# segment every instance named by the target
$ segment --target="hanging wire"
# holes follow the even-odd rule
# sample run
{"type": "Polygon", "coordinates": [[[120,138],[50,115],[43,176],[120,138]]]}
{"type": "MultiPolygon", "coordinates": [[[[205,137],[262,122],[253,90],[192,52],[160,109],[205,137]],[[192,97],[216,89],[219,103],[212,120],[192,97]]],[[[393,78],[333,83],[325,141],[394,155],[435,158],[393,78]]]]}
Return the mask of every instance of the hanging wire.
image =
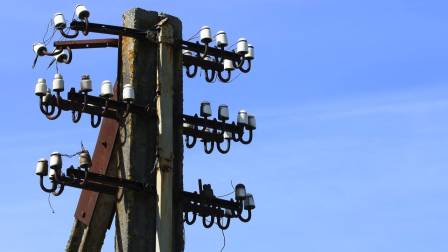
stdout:
{"type": "MultiPolygon", "coordinates": [[[[53,28],[51,36],[47,38],[48,33],[52,24],[52,19],[50,19],[47,25],[46,31],[45,32],[42,38],[42,42],[46,47],[47,45],[47,43],[52,40],[55,34],[56,30],[53,28]]],[[[36,55],[33,61],[32,68],[34,69],[37,63],[39,57],[40,56],[36,54],[36,55]]]]}
{"type": "Polygon", "coordinates": [[[52,40],[56,32],[56,30],[53,26],[52,33],[47,39],[47,36],[50,29],[50,26],[52,26],[52,19],[50,19],[48,24],[47,27],[46,31],[43,37],[42,41],[46,46],[48,42],[52,40]]]}
{"type": "Polygon", "coordinates": [[[69,158],[72,158],[81,154],[83,152],[81,151],[78,152],[73,154],[61,154],[61,156],[69,158]]]}
{"type": "Polygon", "coordinates": [[[213,79],[210,83],[215,83],[217,81],[218,77],[217,78],[218,74],[215,73],[215,75],[213,79]]]}
{"type": "Polygon", "coordinates": [[[240,71],[237,76],[236,76],[228,82],[226,83],[231,83],[237,79],[242,73],[240,71]]]}
{"type": "Polygon", "coordinates": [[[221,229],[222,234],[223,238],[223,245],[220,251],[221,252],[223,251],[226,245],[226,239],[225,234],[223,229],[221,229]]]}
{"type": "Polygon", "coordinates": [[[51,193],[48,193],[48,199],[47,200],[50,208],[52,212],[52,214],[55,214],[54,208],[52,206],[50,199],[51,193]]]}
{"type": "Polygon", "coordinates": [[[238,42],[238,41],[232,44],[233,45],[228,46],[228,49],[232,49],[238,42]]]}
{"type": "Polygon", "coordinates": [[[73,13],[72,18],[73,21],[75,18],[76,12],[76,8],[77,4],[75,4],[73,13]]]}
{"type": "Polygon", "coordinates": [[[193,39],[198,38],[198,36],[197,36],[200,32],[202,30],[198,30],[195,34],[190,37],[187,41],[189,41],[193,39]]]}
{"type": "Polygon", "coordinates": [[[230,181],[231,185],[232,189],[233,187],[233,191],[223,195],[217,196],[219,198],[225,197],[230,195],[234,193],[235,192],[235,188],[234,188],[232,180],[230,181]]]}
{"type": "Polygon", "coordinates": [[[56,63],[57,66],[57,61],[55,57],[50,63],[47,68],[48,69],[49,69],[56,63]]]}
{"type": "Polygon", "coordinates": [[[52,20],[53,19],[50,19],[47,25],[47,27],[42,39],[42,41],[45,41],[46,39],[46,37],[48,33],[52,20]]]}
{"type": "Polygon", "coordinates": [[[61,156],[69,158],[74,158],[72,157],[78,156],[86,150],[81,140],[81,151],[79,151],[73,154],[61,154],[61,156]]]}

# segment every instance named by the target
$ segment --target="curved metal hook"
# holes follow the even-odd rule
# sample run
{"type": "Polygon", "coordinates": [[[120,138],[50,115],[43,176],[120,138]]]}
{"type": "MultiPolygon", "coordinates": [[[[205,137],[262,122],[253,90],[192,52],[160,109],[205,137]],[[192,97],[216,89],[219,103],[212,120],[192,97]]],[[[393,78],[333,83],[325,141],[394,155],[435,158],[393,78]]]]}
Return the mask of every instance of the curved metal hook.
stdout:
{"type": "Polygon", "coordinates": [[[193,215],[193,216],[191,220],[189,219],[188,214],[190,212],[185,212],[184,215],[184,221],[189,225],[195,224],[193,223],[196,221],[197,213],[193,212],[192,211],[193,215]]]}
{"type": "Polygon", "coordinates": [[[234,67],[239,69],[239,68],[243,66],[246,60],[244,56],[242,56],[237,60],[233,60],[232,63],[233,61],[233,65],[234,67]]]}
{"type": "Polygon", "coordinates": [[[101,121],[102,117],[99,115],[97,115],[97,120],[95,123],[95,115],[93,114],[91,114],[91,125],[93,128],[97,128],[101,123],[101,121]]]}
{"type": "Polygon", "coordinates": [[[39,182],[41,189],[45,192],[50,193],[54,192],[57,188],[57,183],[53,181],[52,180],[52,185],[51,189],[50,189],[46,187],[45,187],[43,179],[44,176],[42,175],[40,175],[40,182],[39,182]]]}
{"type": "Polygon", "coordinates": [[[64,184],[59,184],[59,190],[57,191],[53,191],[52,193],[54,196],[58,196],[62,194],[64,190],[64,184]]]}
{"type": "Polygon", "coordinates": [[[79,35],[79,31],[77,29],[74,34],[70,34],[64,33],[66,32],[62,29],[61,28],[60,32],[63,37],[71,39],[75,38],[79,35]]]}
{"type": "Polygon", "coordinates": [[[209,70],[205,69],[204,70],[205,74],[205,78],[207,82],[213,82],[215,78],[216,75],[216,71],[215,70],[211,70],[211,75],[210,77],[209,70]]]}
{"type": "Polygon", "coordinates": [[[209,141],[202,140],[204,144],[204,150],[206,154],[211,154],[213,152],[214,148],[214,141],[209,141]],[[208,143],[210,142],[210,148],[208,148],[208,143]]]}
{"type": "Polygon", "coordinates": [[[187,135],[185,140],[186,144],[186,147],[189,148],[193,148],[196,143],[197,139],[195,136],[189,136],[187,135]],[[192,141],[190,144],[190,137],[194,139],[192,141]]]}
{"type": "MultiPolygon", "coordinates": [[[[87,92],[84,92],[83,100],[83,104],[82,105],[81,110],[72,109],[72,121],[75,123],[79,122],[81,118],[82,114],[85,110],[87,106],[87,92]]],[[[72,105],[74,108],[73,104],[72,105]]]]}
{"type": "MultiPolygon", "coordinates": [[[[62,111],[61,106],[60,108],[60,103],[61,99],[62,99],[60,95],[60,91],[57,91],[56,94],[56,106],[53,105],[52,108],[52,113],[50,114],[46,114],[47,119],[51,120],[55,120],[56,119],[61,115],[62,111]],[[55,107],[57,107],[57,111],[55,115],[54,114],[53,116],[55,107]]],[[[54,98],[53,96],[52,98],[54,98]]]]}
{"type": "Polygon", "coordinates": [[[242,65],[241,63],[241,66],[238,67],[240,71],[244,73],[248,73],[251,69],[251,60],[249,59],[245,60],[248,62],[247,67],[248,68],[244,68],[244,60],[242,65]]]}
{"type": "Polygon", "coordinates": [[[231,143],[230,139],[224,139],[223,141],[219,142],[217,142],[217,148],[220,153],[225,154],[229,152],[231,143]],[[226,140],[227,142],[226,147],[224,150],[221,146],[221,144],[225,142],[226,140]]]}
{"type": "Polygon", "coordinates": [[[226,219],[226,220],[225,224],[222,224],[221,222],[222,218],[221,217],[217,217],[217,223],[220,229],[221,228],[223,230],[225,230],[229,227],[230,223],[230,219],[232,218],[228,217],[224,217],[226,216],[222,217],[226,219]]]}
{"type": "MultiPolygon", "coordinates": [[[[239,134],[235,132],[231,132],[232,134],[232,140],[236,142],[239,142],[241,137],[240,134],[239,134]]],[[[233,121],[232,123],[232,126],[239,126],[241,125],[236,125],[233,121]]],[[[244,129],[245,128],[241,129],[244,130],[244,129]]]]}
{"type": "Polygon", "coordinates": [[[194,65],[193,66],[193,72],[190,71],[190,67],[193,65],[189,65],[191,66],[186,66],[186,75],[190,78],[192,78],[196,76],[198,68],[198,66],[194,65]]]}
{"type": "MultiPolygon", "coordinates": [[[[222,55],[221,53],[221,57],[217,56],[215,56],[215,61],[221,63],[223,63],[225,58],[222,56],[222,55]]],[[[225,50],[225,46],[221,46],[223,45],[216,47],[219,48],[223,53],[225,50]]]]}
{"type": "MultiPolygon", "coordinates": [[[[44,104],[44,96],[40,96],[40,104],[39,104],[41,112],[45,115],[51,115],[53,114],[55,110],[55,106],[53,105],[44,104]],[[48,110],[49,106],[51,108],[50,111],[48,110]]],[[[52,97],[51,95],[47,94],[45,97],[46,100],[49,99],[53,98],[52,97]]]]}
{"type": "Polygon", "coordinates": [[[64,190],[64,183],[63,185],[60,175],[61,177],[61,170],[55,170],[54,180],[53,182],[56,186],[55,190],[52,192],[51,192],[54,196],[58,196],[61,195],[64,190]],[[57,192],[56,189],[57,191],[57,186],[59,183],[59,188],[57,192]]]}
{"type": "Polygon", "coordinates": [[[247,211],[248,213],[246,218],[245,219],[242,215],[242,212],[243,211],[239,212],[238,217],[242,222],[246,222],[245,223],[250,221],[251,217],[251,211],[249,208],[247,211]]]}
{"type": "Polygon", "coordinates": [[[89,29],[89,25],[88,18],[84,18],[85,26],[83,31],[82,32],[84,36],[87,36],[89,34],[88,27],[89,29]]]}
{"type": "Polygon", "coordinates": [[[207,42],[206,44],[205,42],[204,47],[205,48],[202,57],[201,55],[202,59],[205,59],[207,56],[209,46],[207,42]]]}
{"type": "Polygon", "coordinates": [[[239,141],[241,141],[241,143],[246,144],[247,144],[251,143],[253,136],[253,130],[251,129],[247,130],[249,131],[249,136],[247,140],[244,140],[243,137],[244,134],[241,134],[239,137],[239,141]]]}
{"type": "Polygon", "coordinates": [[[59,54],[64,50],[62,49],[57,49],[55,48],[51,53],[45,50],[43,53],[45,54],[43,55],[50,56],[54,56],[59,54]]]}
{"type": "Polygon", "coordinates": [[[202,219],[203,226],[206,228],[209,228],[213,226],[215,218],[213,215],[210,215],[211,218],[209,223],[207,225],[207,221],[206,216],[203,216],[202,219]]]}
{"type": "Polygon", "coordinates": [[[224,70],[227,71],[227,77],[223,77],[222,72],[225,72],[223,71],[218,71],[218,77],[220,80],[221,81],[226,83],[230,81],[231,77],[231,71],[229,70],[224,70]]]}
{"type": "Polygon", "coordinates": [[[82,112],[76,110],[72,110],[72,120],[74,123],[78,123],[80,121],[82,114],[82,112]]]}

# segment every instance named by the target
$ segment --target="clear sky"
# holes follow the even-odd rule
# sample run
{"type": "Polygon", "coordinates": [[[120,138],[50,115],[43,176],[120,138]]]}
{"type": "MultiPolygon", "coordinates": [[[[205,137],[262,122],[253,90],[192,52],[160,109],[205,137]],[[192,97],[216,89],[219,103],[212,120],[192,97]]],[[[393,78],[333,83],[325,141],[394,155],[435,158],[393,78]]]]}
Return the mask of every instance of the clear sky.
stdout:
{"type": "MultiPolygon", "coordinates": [[[[121,12],[133,7],[139,7],[171,14],[182,18],[185,38],[191,37],[203,24],[211,26],[213,33],[225,29],[231,42],[243,36],[256,46],[256,58],[252,71],[227,85],[220,83],[208,84],[202,78],[184,79],[185,93],[185,113],[192,114],[198,111],[201,100],[210,100],[215,113],[219,104],[227,103],[233,116],[243,107],[257,116],[258,127],[253,144],[246,146],[234,144],[228,155],[215,154],[207,155],[198,147],[185,150],[185,190],[195,190],[198,177],[211,184],[218,195],[231,191],[230,181],[243,183],[254,194],[257,207],[252,221],[246,225],[235,220],[225,233],[227,243],[225,251],[394,252],[448,251],[448,205],[446,200],[448,193],[448,85],[448,21],[446,1],[426,0],[390,0],[360,1],[349,0],[243,1],[86,1],[93,22],[121,25],[121,12]]],[[[67,113],[55,121],[48,121],[40,112],[33,91],[37,77],[51,79],[56,69],[46,70],[48,59],[40,60],[36,69],[31,69],[33,57],[31,43],[41,40],[52,14],[61,11],[70,19],[75,1],[2,1],[0,27],[2,31],[0,64],[3,94],[0,102],[3,118],[0,124],[0,155],[2,175],[0,213],[0,251],[62,251],[67,242],[79,193],[76,189],[67,189],[62,196],[50,198],[56,213],[51,213],[47,200],[48,195],[41,191],[34,170],[36,160],[56,150],[67,153],[78,151],[81,139],[92,151],[98,133],[84,117],[76,126],[67,113]]],[[[59,67],[68,87],[78,87],[80,74],[91,74],[96,95],[102,80],[115,78],[116,49],[101,49],[88,51],[76,51],[72,65],[59,67]]],[[[207,230],[197,223],[186,227],[186,251],[220,251],[223,242],[222,235],[217,226],[207,230]]],[[[113,251],[113,231],[107,234],[104,251],[113,251]]],[[[77,160],[64,160],[66,165],[77,160]]]]}

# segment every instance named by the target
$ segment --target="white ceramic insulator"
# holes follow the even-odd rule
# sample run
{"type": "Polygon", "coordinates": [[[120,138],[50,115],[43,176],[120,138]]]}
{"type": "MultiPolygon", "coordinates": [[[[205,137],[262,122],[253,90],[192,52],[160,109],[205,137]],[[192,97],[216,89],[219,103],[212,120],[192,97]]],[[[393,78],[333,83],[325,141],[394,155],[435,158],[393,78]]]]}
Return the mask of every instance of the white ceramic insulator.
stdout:
{"type": "Polygon", "coordinates": [[[54,26],[56,29],[61,30],[66,28],[66,22],[63,14],[61,13],[55,13],[54,16],[53,20],[54,26]]]}
{"type": "Polygon", "coordinates": [[[67,60],[68,56],[63,50],[62,52],[58,53],[60,54],[54,55],[54,58],[57,60],[55,61],[62,63],[66,58],[67,60]]]}
{"type": "Polygon", "coordinates": [[[235,188],[235,198],[238,199],[242,199],[246,198],[246,193],[245,186],[241,184],[238,184],[235,188]]]}
{"type": "Polygon", "coordinates": [[[86,7],[86,6],[80,4],[76,6],[75,11],[77,17],[81,20],[82,20],[89,17],[90,15],[90,13],[86,7]]]}
{"type": "Polygon", "coordinates": [[[227,37],[226,32],[222,31],[218,31],[215,37],[216,41],[216,46],[221,47],[226,47],[228,45],[228,41],[227,37]]]}
{"type": "Polygon", "coordinates": [[[47,89],[46,80],[43,78],[39,78],[36,84],[35,89],[35,95],[39,96],[43,96],[46,95],[47,91],[47,89]]]}
{"type": "Polygon", "coordinates": [[[234,68],[232,60],[226,59],[225,59],[223,63],[224,67],[224,70],[228,70],[230,71],[234,70],[234,68]]]}
{"type": "Polygon", "coordinates": [[[82,92],[88,92],[92,91],[92,82],[89,76],[90,75],[84,75],[81,77],[80,88],[82,92]]]}
{"type": "Polygon", "coordinates": [[[37,43],[33,44],[33,51],[39,56],[44,56],[44,51],[48,51],[47,50],[46,46],[42,43],[37,43]]]}
{"type": "Polygon", "coordinates": [[[245,55],[246,60],[247,59],[251,59],[250,60],[254,59],[254,47],[250,44],[248,44],[248,51],[245,55]]]}
{"type": "Polygon", "coordinates": [[[212,41],[212,37],[210,27],[206,26],[203,26],[200,30],[200,41],[205,44],[210,43],[212,41]]]}
{"type": "Polygon", "coordinates": [[[123,100],[128,101],[133,101],[135,98],[135,94],[133,86],[130,84],[125,84],[123,88],[123,100]]]}
{"type": "Polygon", "coordinates": [[[245,55],[248,51],[248,44],[246,39],[244,38],[240,38],[237,43],[237,47],[236,50],[237,54],[241,55],[245,55]]]}
{"type": "Polygon", "coordinates": [[[42,158],[38,160],[36,167],[35,174],[38,175],[47,176],[48,174],[48,161],[46,159],[42,158]]]}
{"type": "Polygon", "coordinates": [[[51,169],[61,169],[62,167],[62,158],[60,153],[58,152],[53,152],[50,157],[50,162],[49,164],[51,169]]]}
{"type": "Polygon", "coordinates": [[[49,171],[49,175],[48,173],[50,179],[54,179],[56,172],[54,169],[50,169],[49,171]]]}
{"type": "Polygon", "coordinates": [[[237,123],[240,124],[247,125],[248,123],[248,116],[246,111],[244,110],[240,110],[237,117],[237,123]]]}
{"type": "Polygon", "coordinates": [[[112,83],[108,80],[106,80],[102,82],[100,96],[102,97],[109,98],[113,96],[113,90],[112,83]]]}
{"type": "Polygon", "coordinates": [[[91,158],[88,151],[86,150],[84,151],[80,154],[79,159],[80,167],[85,168],[89,168],[91,165],[91,158]]]}
{"type": "Polygon", "coordinates": [[[253,209],[255,208],[255,204],[254,199],[252,194],[248,193],[246,196],[246,198],[244,202],[245,209],[253,209]]]}
{"type": "Polygon", "coordinates": [[[192,56],[192,52],[188,50],[183,50],[183,55],[192,56]]]}
{"type": "Polygon", "coordinates": [[[208,101],[204,101],[201,103],[200,112],[201,116],[206,117],[208,117],[212,115],[211,106],[209,102],[208,101]]]}
{"type": "Polygon", "coordinates": [[[248,118],[248,124],[251,128],[255,129],[256,127],[256,119],[254,115],[249,115],[248,118]]]}
{"type": "Polygon", "coordinates": [[[47,91],[43,97],[42,98],[42,102],[45,103],[47,102],[50,97],[51,99],[51,90],[49,89],[47,89],[47,91]]]}
{"type": "Polygon", "coordinates": [[[229,111],[228,106],[223,104],[224,105],[220,105],[218,109],[218,119],[223,120],[228,120],[229,118],[229,111]]]}
{"type": "Polygon", "coordinates": [[[54,80],[53,78],[52,87],[53,91],[57,92],[61,92],[64,91],[64,82],[63,78],[61,74],[58,73],[54,75],[54,80]]]}
{"type": "Polygon", "coordinates": [[[230,132],[226,131],[225,133],[224,131],[223,138],[226,139],[231,139],[232,138],[232,134],[230,132]]]}

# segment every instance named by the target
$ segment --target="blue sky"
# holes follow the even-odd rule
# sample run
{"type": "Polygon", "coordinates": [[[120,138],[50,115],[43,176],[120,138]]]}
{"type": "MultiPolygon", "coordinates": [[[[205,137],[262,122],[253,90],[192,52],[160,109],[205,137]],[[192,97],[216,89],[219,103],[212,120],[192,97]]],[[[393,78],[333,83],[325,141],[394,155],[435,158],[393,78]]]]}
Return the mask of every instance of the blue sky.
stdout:
{"type": "MultiPolygon", "coordinates": [[[[106,6],[102,1],[83,1],[92,11],[92,22],[121,25],[121,12],[136,6],[178,16],[183,20],[184,38],[188,38],[204,25],[210,25],[213,32],[225,29],[231,42],[245,36],[255,45],[256,57],[253,70],[227,85],[219,83],[208,84],[202,78],[184,79],[185,93],[185,113],[192,114],[198,111],[200,102],[205,99],[211,102],[215,113],[219,104],[227,103],[234,117],[239,109],[244,108],[257,115],[258,126],[253,144],[245,146],[235,144],[228,155],[215,154],[207,155],[198,147],[185,150],[185,190],[195,190],[198,177],[211,184],[218,195],[231,191],[230,181],[243,182],[254,195],[257,206],[253,220],[247,224],[233,222],[226,232],[226,251],[297,251],[318,252],[337,251],[346,252],[447,251],[448,206],[446,202],[448,171],[448,118],[448,46],[446,1],[387,0],[365,1],[334,0],[299,1],[228,1],[224,3],[199,1],[116,1],[106,6]]],[[[54,121],[48,121],[40,114],[33,91],[37,77],[53,78],[54,69],[46,70],[47,59],[40,60],[37,69],[31,70],[33,55],[30,44],[41,39],[51,14],[61,11],[70,18],[76,1],[44,1],[3,2],[0,68],[3,83],[1,105],[4,118],[0,126],[0,138],[3,181],[0,185],[2,191],[0,245],[2,251],[61,251],[65,246],[71,227],[79,191],[70,188],[60,197],[50,199],[56,212],[52,214],[47,201],[47,194],[40,191],[34,169],[36,160],[56,150],[68,153],[78,151],[81,139],[92,151],[98,133],[84,117],[79,124],[72,124],[69,113],[54,121]]],[[[92,76],[96,95],[101,81],[115,77],[116,54],[114,48],[88,51],[76,51],[72,65],[59,67],[68,87],[78,87],[79,77],[86,72],[92,76]]],[[[186,227],[186,251],[220,251],[223,236],[218,228],[205,229],[199,223],[186,227]]],[[[104,251],[113,251],[113,230],[107,234],[104,251]]]]}

